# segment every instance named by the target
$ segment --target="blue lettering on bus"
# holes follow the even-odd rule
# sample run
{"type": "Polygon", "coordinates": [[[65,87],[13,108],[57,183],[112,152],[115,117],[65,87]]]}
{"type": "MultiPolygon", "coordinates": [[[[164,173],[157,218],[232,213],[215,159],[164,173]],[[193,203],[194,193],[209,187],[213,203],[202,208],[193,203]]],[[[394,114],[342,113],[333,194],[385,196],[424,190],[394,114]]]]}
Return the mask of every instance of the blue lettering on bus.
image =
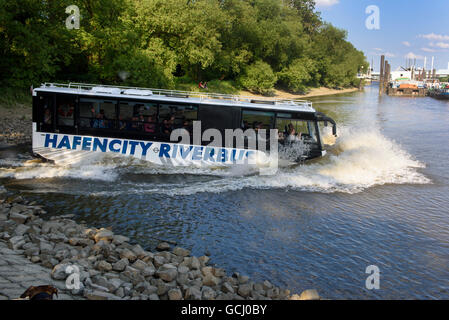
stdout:
{"type": "Polygon", "coordinates": [[[73,138],[72,149],[76,150],[77,148],[81,143],[81,137],[79,136],[74,136],[73,138]]]}
{"type": "Polygon", "coordinates": [[[120,152],[120,147],[116,148],[114,148],[114,145],[118,144],[121,145],[121,140],[115,139],[113,141],[112,139],[110,143],[109,144],[109,149],[111,152],[118,153],[120,152]]]}
{"type": "Polygon", "coordinates": [[[170,145],[166,144],[161,144],[160,148],[159,157],[161,158],[163,157],[170,158],[169,152],[171,148],[170,145]]]}
{"type": "Polygon", "coordinates": [[[96,151],[98,148],[102,151],[100,152],[106,152],[107,147],[108,143],[108,139],[103,139],[103,141],[101,144],[101,140],[98,138],[94,138],[93,142],[93,146],[92,151],[96,151]]]}
{"type": "Polygon", "coordinates": [[[63,137],[60,142],[57,148],[60,149],[62,149],[64,147],[67,149],[71,149],[70,144],[69,137],[67,136],[63,136],[63,137]]]}
{"type": "Polygon", "coordinates": [[[144,142],[140,142],[140,145],[142,149],[142,156],[146,156],[147,154],[148,149],[151,147],[152,143],[150,142],[146,143],[144,142]]]}
{"type": "Polygon", "coordinates": [[[193,146],[188,146],[185,150],[181,145],[180,148],[180,154],[182,158],[182,159],[186,159],[186,158],[193,148],[193,146]]]}
{"type": "Polygon", "coordinates": [[[122,151],[121,152],[122,154],[126,154],[127,150],[128,142],[127,140],[124,140],[123,143],[122,151]]]}
{"type": "Polygon", "coordinates": [[[84,137],[82,143],[82,150],[89,151],[90,151],[92,140],[92,138],[88,137],[84,137]]]}
{"type": "Polygon", "coordinates": [[[50,138],[50,134],[46,134],[45,139],[44,147],[49,147],[50,142],[51,143],[53,148],[56,148],[57,144],[57,138],[58,138],[56,134],[53,135],[53,138],[50,138]]]}
{"type": "Polygon", "coordinates": [[[202,155],[203,147],[195,146],[193,149],[192,160],[202,160],[202,155]]]}
{"type": "MultiPolygon", "coordinates": [[[[110,151],[116,153],[128,154],[128,149],[130,155],[136,154],[136,147],[138,146],[142,149],[141,156],[146,157],[149,151],[154,142],[148,142],[116,139],[100,138],[94,137],[72,136],[53,134],[45,134],[44,147],[63,149],[62,148],[75,150],[80,149],[86,151],[98,151],[105,152],[110,151]]],[[[212,162],[235,162],[238,154],[238,159],[241,160],[245,157],[248,158],[256,152],[253,150],[241,150],[221,148],[197,146],[186,146],[174,144],[160,143],[159,158],[171,158],[175,159],[179,156],[185,160],[191,155],[191,159],[195,161],[202,160],[212,162]]]]}
{"type": "Polygon", "coordinates": [[[204,154],[204,160],[207,161],[215,162],[214,156],[215,154],[215,149],[213,148],[207,147],[204,154]]]}
{"type": "Polygon", "coordinates": [[[172,153],[171,157],[174,158],[178,157],[177,156],[178,145],[176,144],[173,145],[172,153]]]}
{"type": "Polygon", "coordinates": [[[226,162],[228,157],[228,151],[226,149],[222,148],[221,150],[220,161],[222,162],[226,162]]]}
{"type": "Polygon", "coordinates": [[[131,147],[130,151],[130,155],[134,155],[135,154],[135,150],[136,146],[140,143],[136,141],[130,141],[129,143],[131,147]]]}

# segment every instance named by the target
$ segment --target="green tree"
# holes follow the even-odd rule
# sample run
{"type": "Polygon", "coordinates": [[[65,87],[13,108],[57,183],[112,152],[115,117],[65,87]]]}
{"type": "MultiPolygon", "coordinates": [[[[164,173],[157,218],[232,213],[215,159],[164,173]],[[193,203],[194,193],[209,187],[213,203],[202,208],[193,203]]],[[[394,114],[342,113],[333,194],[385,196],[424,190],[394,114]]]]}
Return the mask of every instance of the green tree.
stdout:
{"type": "Polygon", "coordinates": [[[239,81],[243,87],[252,92],[267,95],[271,94],[274,86],[277,80],[277,76],[275,74],[272,70],[269,64],[259,60],[254,63],[246,68],[244,75],[240,77],[239,81]]]}

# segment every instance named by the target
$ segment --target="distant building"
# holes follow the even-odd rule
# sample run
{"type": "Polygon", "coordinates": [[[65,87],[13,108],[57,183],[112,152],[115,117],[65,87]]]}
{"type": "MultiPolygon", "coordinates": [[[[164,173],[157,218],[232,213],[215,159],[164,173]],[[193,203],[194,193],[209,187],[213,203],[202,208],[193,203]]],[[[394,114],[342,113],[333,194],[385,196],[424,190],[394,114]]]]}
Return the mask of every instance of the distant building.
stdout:
{"type": "Polygon", "coordinates": [[[436,73],[437,77],[445,77],[449,76],[449,69],[438,69],[440,70],[436,70],[436,73]]]}
{"type": "Polygon", "coordinates": [[[401,70],[397,71],[392,71],[391,74],[391,80],[394,81],[407,80],[411,80],[412,76],[412,72],[410,71],[401,70]]]}

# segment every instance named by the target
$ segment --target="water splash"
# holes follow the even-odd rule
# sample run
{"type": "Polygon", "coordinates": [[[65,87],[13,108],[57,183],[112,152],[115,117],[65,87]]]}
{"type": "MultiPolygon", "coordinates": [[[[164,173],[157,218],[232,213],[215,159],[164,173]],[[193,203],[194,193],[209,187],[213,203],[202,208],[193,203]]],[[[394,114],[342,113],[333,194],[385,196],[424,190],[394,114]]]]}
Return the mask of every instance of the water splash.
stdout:
{"type": "MultiPolygon", "coordinates": [[[[112,196],[123,193],[145,194],[156,193],[173,196],[178,195],[187,195],[204,192],[213,192],[217,193],[251,188],[255,189],[288,188],[297,190],[319,192],[337,192],[356,193],[373,186],[387,184],[426,184],[432,182],[418,170],[426,166],[416,160],[396,143],[382,135],[379,130],[375,129],[341,127],[339,131],[340,136],[330,148],[324,158],[302,165],[280,167],[274,175],[262,176],[254,166],[208,167],[167,167],[159,166],[143,161],[131,158],[98,155],[83,158],[75,163],[59,166],[47,163],[31,162],[20,162],[16,166],[0,168],[0,178],[27,179],[61,178],[65,179],[92,180],[102,182],[114,182],[115,188],[101,188],[91,190],[91,194],[99,196],[112,196]],[[177,176],[197,176],[193,179],[178,179],[171,183],[162,183],[151,178],[160,175],[177,176]],[[139,181],[128,180],[129,175],[139,176],[139,181]],[[208,179],[202,179],[198,177],[211,177],[208,179]]],[[[67,191],[73,193],[84,193],[84,189],[67,191]]],[[[328,137],[323,137],[326,142],[334,142],[328,137]]]]}

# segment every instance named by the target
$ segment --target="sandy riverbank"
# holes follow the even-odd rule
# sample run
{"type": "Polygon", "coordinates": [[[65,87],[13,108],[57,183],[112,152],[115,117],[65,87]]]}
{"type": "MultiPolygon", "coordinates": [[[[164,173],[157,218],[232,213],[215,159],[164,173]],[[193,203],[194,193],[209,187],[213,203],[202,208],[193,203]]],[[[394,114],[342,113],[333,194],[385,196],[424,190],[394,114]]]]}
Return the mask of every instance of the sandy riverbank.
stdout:
{"type": "MultiPolygon", "coordinates": [[[[315,97],[333,95],[354,92],[360,89],[356,88],[334,89],[323,87],[318,88],[313,88],[306,94],[302,95],[289,93],[285,91],[279,90],[274,90],[274,96],[271,98],[288,99],[303,99],[315,97]]],[[[248,91],[242,91],[239,93],[243,96],[253,96],[262,97],[252,93],[248,91]]]]}

